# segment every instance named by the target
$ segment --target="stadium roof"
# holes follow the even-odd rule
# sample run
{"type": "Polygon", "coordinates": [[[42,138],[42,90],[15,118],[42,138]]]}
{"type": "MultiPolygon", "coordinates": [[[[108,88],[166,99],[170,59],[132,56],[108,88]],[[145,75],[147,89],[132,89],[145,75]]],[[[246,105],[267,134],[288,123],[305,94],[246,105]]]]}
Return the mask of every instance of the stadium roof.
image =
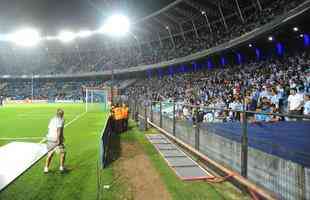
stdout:
{"type": "Polygon", "coordinates": [[[165,6],[174,0],[92,0],[23,0],[25,1],[17,0],[1,0],[0,13],[0,32],[11,32],[23,26],[29,26],[40,29],[44,34],[53,35],[57,34],[59,30],[68,29],[74,31],[78,31],[82,29],[95,29],[101,26],[104,18],[114,12],[121,12],[128,16],[132,19],[136,19],[147,15],[165,6]]]}
{"type": "Polygon", "coordinates": [[[172,33],[178,33],[184,30],[192,29],[193,25],[192,22],[196,23],[205,21],[205,16],[200,12],[204,11],[211,21],[221,20],[221,11],[225,17],[233,13],[237,14],[237,2],[242,10],[259,2],[263,4],[269,1],[265,0],[254,0],[250,1],[244,0],[158,0],[70,0],[63,1],[49,0],[29,0],[25,1],[15,0],[2,0],[0,10],[0,28],[1,32],[14,30],[22,26],[31,26],[39,29],[45,35],[54,35],[63,29],[69,29],[73,31],[78,31],[82,29],[94,29],[101,26],[104,18],[115,12],[120,12],[128,16],[133,21],[134,25],[132,31],[141,38],[158,38],[159,35],[163,37],[170,35],[167,30],[167,26],[172,33]]]}

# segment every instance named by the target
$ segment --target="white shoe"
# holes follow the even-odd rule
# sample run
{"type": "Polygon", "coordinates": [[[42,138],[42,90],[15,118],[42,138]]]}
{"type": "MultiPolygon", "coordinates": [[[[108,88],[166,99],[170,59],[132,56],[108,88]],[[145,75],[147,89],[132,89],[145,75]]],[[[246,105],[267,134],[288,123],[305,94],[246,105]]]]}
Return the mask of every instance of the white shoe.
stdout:
{"type": "Polygon", "coordinates": [[[49,171],[48,167],[44,167],[44,173],[48,173],[49,171]]]}
{"type": "Polygon", "coordinates": [[[65,171],[65,168],[62,166],[60,166],[59,169],[62,173],[63,172],[65,171]]]}

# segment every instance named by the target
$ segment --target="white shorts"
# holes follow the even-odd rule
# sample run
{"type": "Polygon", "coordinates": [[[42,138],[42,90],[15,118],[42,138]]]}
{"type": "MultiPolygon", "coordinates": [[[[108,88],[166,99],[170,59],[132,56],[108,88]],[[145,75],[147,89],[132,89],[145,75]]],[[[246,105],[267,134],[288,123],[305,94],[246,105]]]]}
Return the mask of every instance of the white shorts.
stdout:
{"type": "Polygon", "coordinates": [[[57,145],[57,143],[53,141],[48,141],[47,144],[47,148],[49,151],[55,153],[53,152],[60,153],[65,153],[65,148],[64,144],[61,144],[57,145]]]}

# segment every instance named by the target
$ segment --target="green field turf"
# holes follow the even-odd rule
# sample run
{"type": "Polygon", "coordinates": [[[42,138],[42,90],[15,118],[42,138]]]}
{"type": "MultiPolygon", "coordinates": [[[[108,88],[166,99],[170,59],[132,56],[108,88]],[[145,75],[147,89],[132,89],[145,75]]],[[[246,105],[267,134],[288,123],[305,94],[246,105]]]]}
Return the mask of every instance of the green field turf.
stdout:
{"type": "MultiPolygon", "coordinates": [[[[51,172],[47,175],[43,173],[44,159],[40,161],[0,193],[0,200],[75,200],[79,199],[84,200],[104,200],[102,199],[113,200],[134,199],[130,192],[132,186],[128,185],[126,180],[118,179],[121,175],[116,166],[120,159],[117,160],[103,170],[97,170],[99,154],[99,138],[103,127],[107,118],[107,113],[101,112],[92,112],[84,113],[84,104],[78,104],[74,105],[66,104],[43,104],[39,105],[13,105],[0,109],[0,129],[0,138],[9,137],[41,137],[45,136],[49,119],[54,116],[57,108],[63,108],[65,111],[65,119],[67,123],[74,119],[75,121],[65,128],[66,148],[68,153],[66,165],[69,170],[69,173],[61,174],[58,170],[58,156],[54,157],[54,161],[51,168],[51,172]],[[108,189],[104,189],[104,185],[112,186],[108,189]],[[98,190],[98,184],[99,176],[101,183],[98,190]]],[[[216,184],[210,184],[204,181],[188,182],[181,181],[167,165],[164,160],[158,153],[154,147],[146,139],[143,133],[139,131],[135,123],[131,122],[129,132],[120,135],[120,143],[134,143],[142,148],[144,152],[149,158],[159,175],[173,200],[184,200],[207,199],[215,200],[220,199],[249,199],[247,195],[239,192],[232,186],[228,183],[216,184]]],[[[15,140],[0,141],[2,145],[15,140]]],[[[155,129],[151,129],[147,132],[151,133],[155,129]]],[[[40,138],[34,141],[39,142],[40,138]]]]}
{"type": "MultiPolygon", "coordinates": [[[[85,110],[85,105],[81,104],[43,104],[39,105],[10,105],[0,109],[0,138],[8,137],[12,138],[31,137],[44,137],[46,133],[49,120],[54,116],[57,108],[63,108],[65,111],[65,119],[67,123],[76,118],[75,121],[65,128],[65,141],[67,152],[67,160],[66,165],[69,170],[65,175],[58,172],[58,156],[54,157],[54,161],[51,167],[51,171],[48,175],[43,174],[44,158],[40,161],[12,184],[0,193],[0,199],[10,200],[21,199],[26,200],[35,199],[39,200],[42,199],[46,200],[53,199],[57,200],[62,199],[96,199],[97,191],[97,167],[99,151],[99,138],[107,116],[105,112],[94,112],[81,115],[85,110]],[[82,115],[78,118],[76,117],[82,115]]],[[[1,140],[1,144],[3,145],[11,141],[1,140]]]]}

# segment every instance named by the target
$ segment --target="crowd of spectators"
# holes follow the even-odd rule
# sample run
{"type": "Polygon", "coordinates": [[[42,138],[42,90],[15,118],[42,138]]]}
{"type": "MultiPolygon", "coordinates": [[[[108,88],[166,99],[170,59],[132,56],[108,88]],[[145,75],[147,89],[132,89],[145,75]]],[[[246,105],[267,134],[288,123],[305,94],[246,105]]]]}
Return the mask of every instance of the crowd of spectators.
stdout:
{"type": "Polygon", "coordinates": [[[39,80],[37,79],[32,82],[32,80],[15,79],[13,80],[0,81],[0,91],[1,95],[11,100],[24,100],[28,99],[43,100],[52,100],[50,101],[59,100],[83,100],[85,93],[85,88],[90,88],[94,87],[98,88],[102,88],[108,84],[102,80],[67,80],[63,79],[39,80]]]}
{"type": "Polygon", "coordinates": [[[14,100],[32,100],[30,99],[39,100],[47,100],[52,101],[59,100],[84,101],[85,97],[86,88],[100,89],[109,88],[113,85],[114,88],[121,90],[131,84],[135,81],[135,79],[117,80],[108,80],[99,78],[93,79],[86,78],[70,79],[65,78],[49,79],[19,79],[14,79],[0,80],[0,95],[7,99],[14,100]]]}
{"type": "MultiPolygon", "coordinates": [[[[176,102],[178,117],[193,120],[197,113],[201,112],[205,121],[211,121],[215,120],[226,121],[242,120],[242,113],[234,111],[253,111],[271,113],[284,113],[294,115],[305,115],[310,116],[310,55],[308,51],[298,54],[281,58],[274,58],[258,62],[256,61],[241,65],[230,66],[226,68],[216,68],[211,70],[186,73],[173,76],[155,77],[138,82],[127,90],[127,94],[133,98],[137,97],[141,100],[147,100],[169,102],[176,102]],[[205,107],[199,109],[190,105],[205,107]],[[209,110],[208,108],[221,109],[219,110],[209,110]]],[[[273,115],[266,115],[254,114],[250,116],[252,122],[285,120],[285,118],[273,115]]]]}
{"type": "MultiPolygon", "coordinates": [[[[31,52],[19,50],[13,48],[1,50],[0,57],[0,75],[49,74],[74,74],[90,72],[96,72],[114,69],[122,69],[142,65],[147,65],[182,57],[207,49],[228,41],[244,34],[269,22],[276,17],[299,5],[304,0],[274,0],[265,5],[261,12],[256,6],[243,11],[245,21],[241,23],[240,19],[236,13],[231,17],[226,18],[227,29],[222,23],[220,19],[212,24],[212,34],[203,19],[196,22],[198,38],[194,30],[185,33],[183,38],[182,34],[173,37],[174,42],[169,38],[162,39],[162,42],[156,41],[142,42],[129,45],[116,45],[112,44],[108,45],[99,45],[100,41],[95,41],[85,42],[78,44],[72,44],[65,48],[57,48],[57,50],[50,48],[39,48],[31,52]]],[[[89,37],[88,40],[93,40],[89,37]]]]}

